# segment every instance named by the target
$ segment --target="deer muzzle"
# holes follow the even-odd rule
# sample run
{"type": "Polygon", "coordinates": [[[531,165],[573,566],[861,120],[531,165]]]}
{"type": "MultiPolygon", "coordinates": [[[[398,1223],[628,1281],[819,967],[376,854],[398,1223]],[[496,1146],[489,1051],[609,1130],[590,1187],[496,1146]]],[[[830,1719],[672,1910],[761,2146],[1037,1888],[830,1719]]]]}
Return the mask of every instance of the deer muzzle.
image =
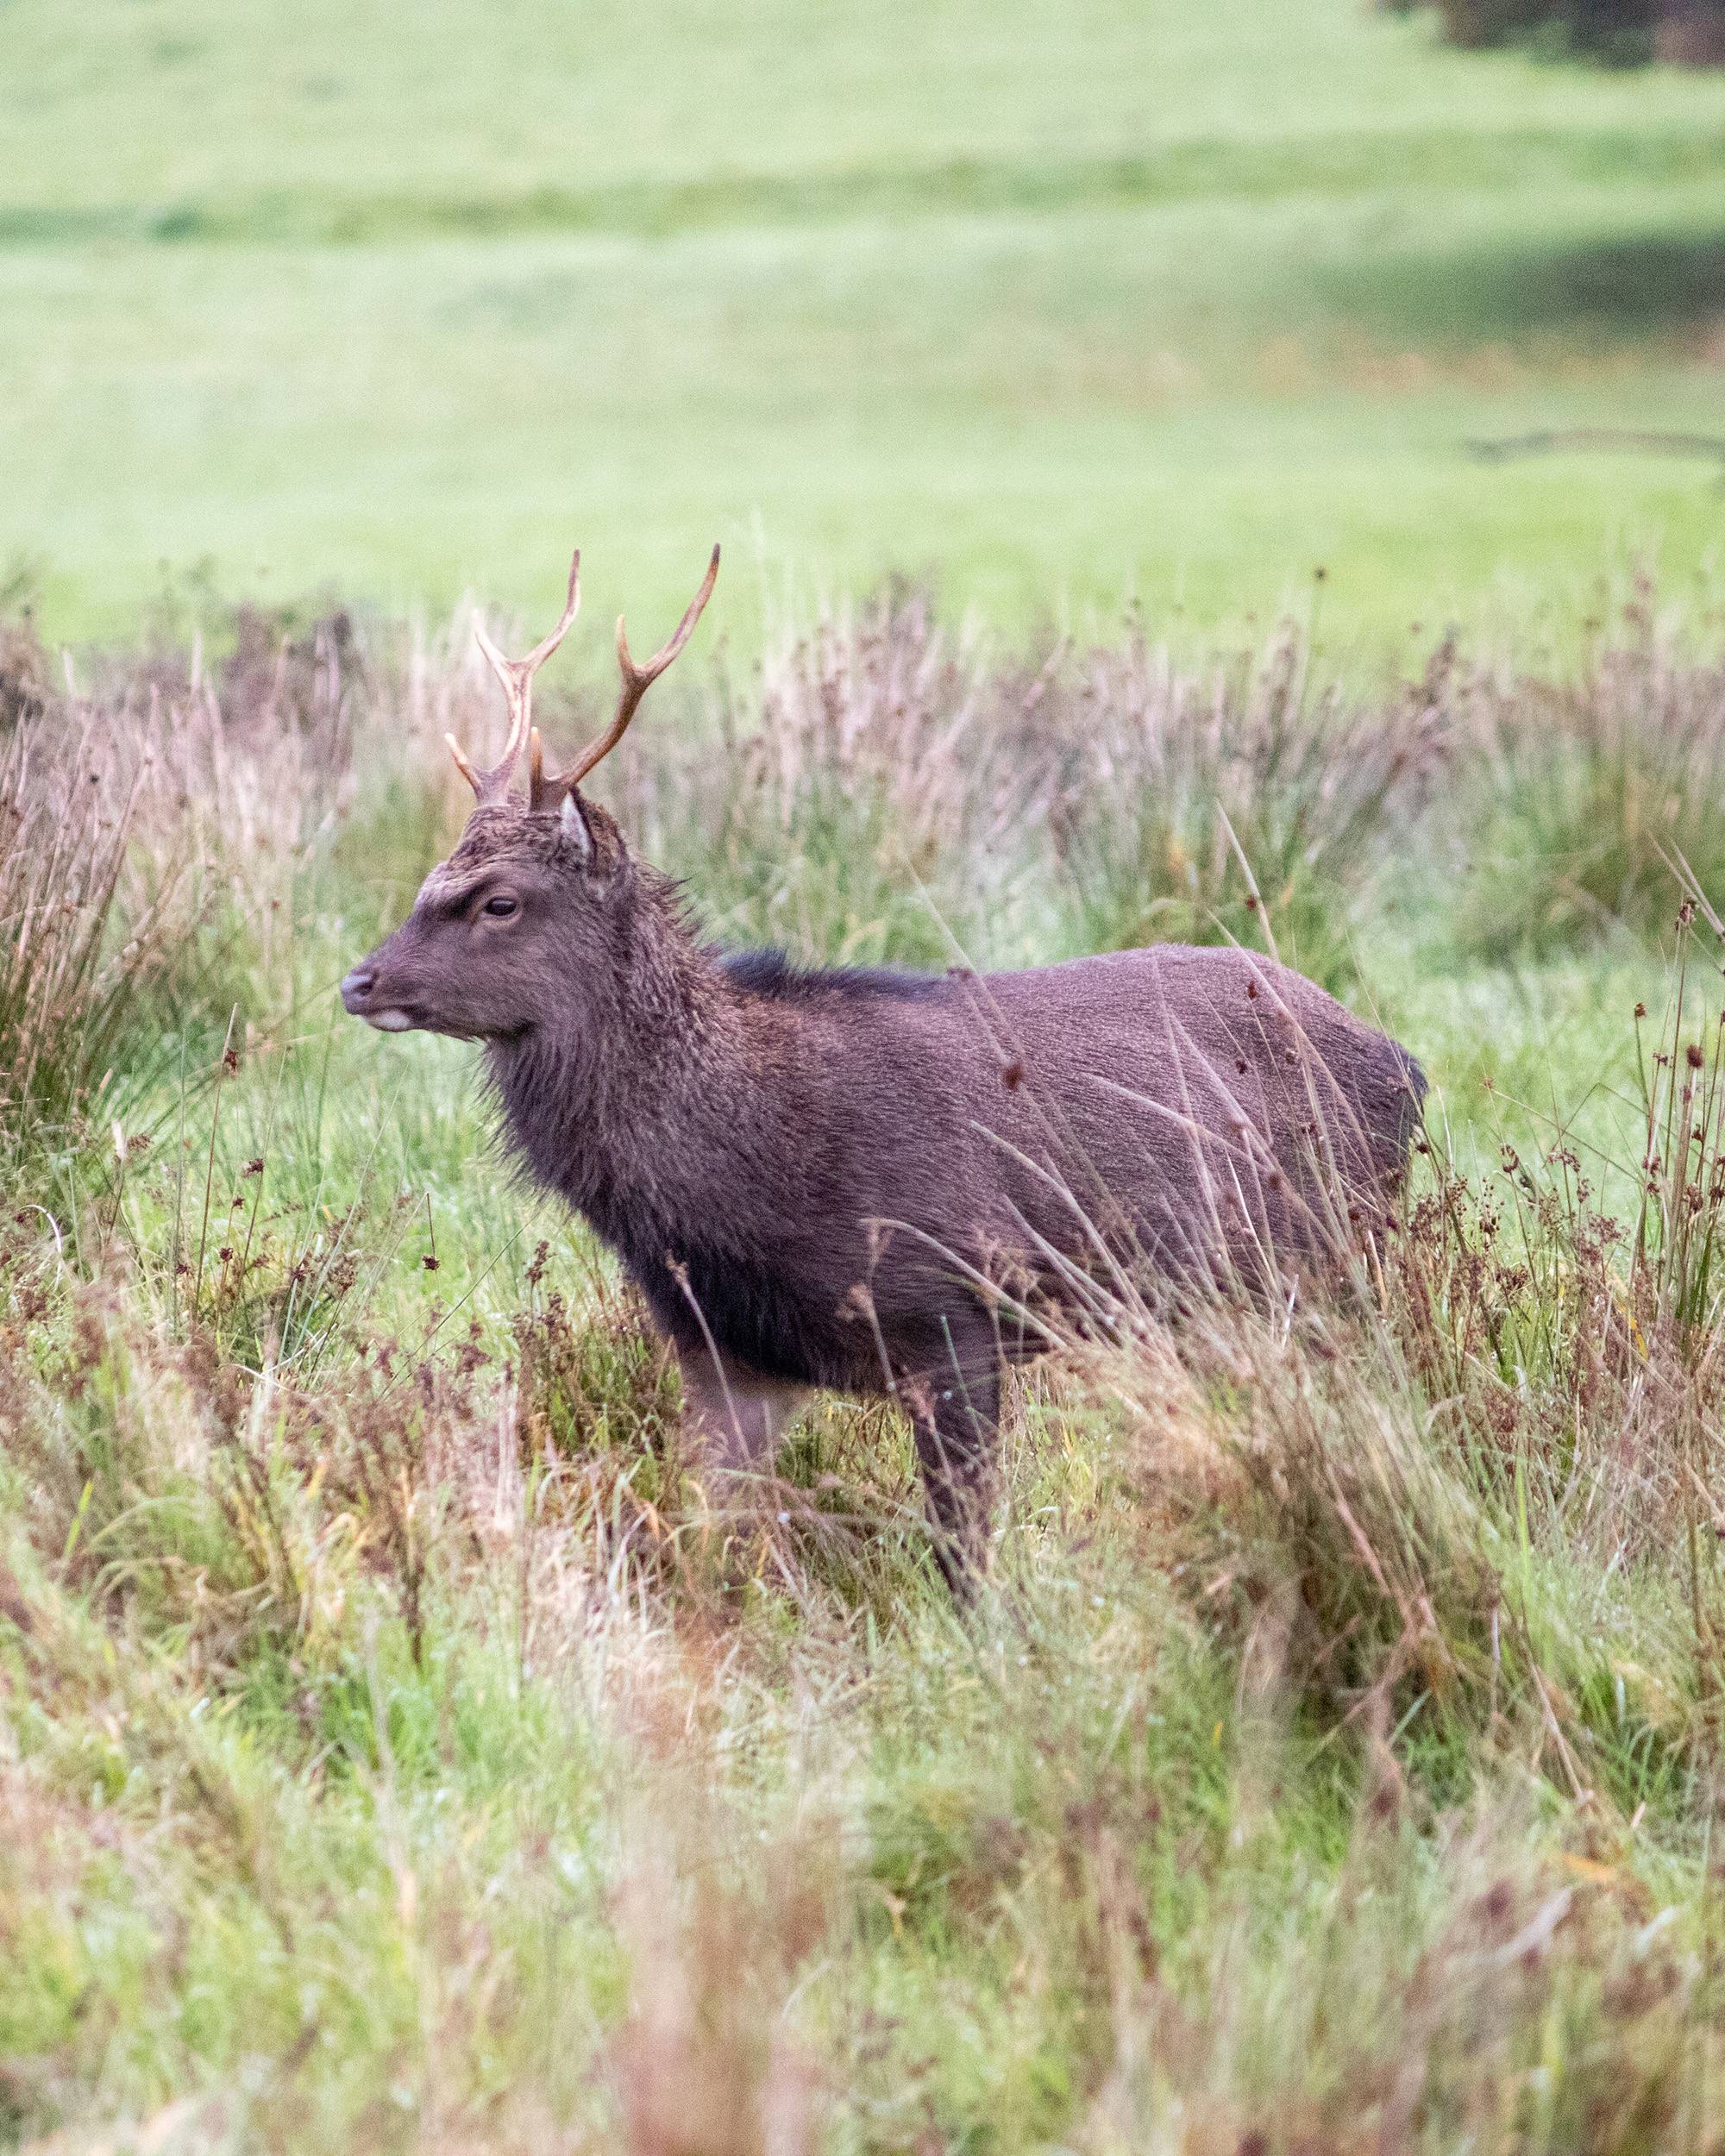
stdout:
{"type": "Polygon", "coordinates": [[[405,1009],[386,1004],[374,1005],[372,1000],[377,985],[377,973],[363,966],[352,970],[342,981],[341,990],[344,1008],[348,1014],[359,1017],[379,1030],[393,1032],[411,1030],[415,1021],[405,1009]]]}

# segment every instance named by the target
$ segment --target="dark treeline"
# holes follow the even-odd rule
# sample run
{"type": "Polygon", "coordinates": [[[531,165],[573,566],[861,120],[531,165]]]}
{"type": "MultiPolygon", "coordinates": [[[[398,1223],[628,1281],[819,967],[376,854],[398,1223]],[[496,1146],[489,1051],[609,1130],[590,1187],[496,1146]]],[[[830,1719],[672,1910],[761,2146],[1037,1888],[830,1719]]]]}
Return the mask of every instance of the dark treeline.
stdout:
{"type": "Polygon", "coordinates": [[[1433,0],[1451,42],[1472,48],[1525,41],[1622,65],[1636,65],[1656,60],[1680,65],[1725,66],[1725,0],[1433,0]]]}

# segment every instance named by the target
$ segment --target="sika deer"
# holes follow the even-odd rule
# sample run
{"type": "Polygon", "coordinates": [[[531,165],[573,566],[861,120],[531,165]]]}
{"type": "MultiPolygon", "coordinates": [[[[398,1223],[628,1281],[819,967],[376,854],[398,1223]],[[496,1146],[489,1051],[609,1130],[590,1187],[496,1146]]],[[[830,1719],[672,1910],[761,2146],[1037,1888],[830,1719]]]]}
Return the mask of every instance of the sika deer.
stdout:
{"type": "Polygon", "coordinates": [[[1002,1367],[1039,1344],[1024,1309],[1082,1298],[1088,1275],[1118,1263],[1267,1286],[1280,1268],[1377,1232],[1400,1184],[1425,1085],[1415,1062],[1301,975],[1244,950],[1166,945],[988,976],[794,968],[775,951],[722,955],[693,931],[673,884],[631,855],[613,818],[580,788],[688,639],[714,586],[719,552],[669,643],[639,667],[618,624],[622,690],[612,725],[567,770],[548,778],[530,716],[531,681],[577,616],[579,555],[560,624],[527,658],[510,661],[475,632],[505,690],[511,723],[501,760],[484,771],[449,743],[478,799],[455,851],[428,876],[407,920],[342,984],[347,1010],[387,1031],[421,1028],[481,1041],[511,1141],[533,1178],[560,1193],[616,1251],[679,1355],[691,1430],[716,1477],[762,1469],[807,1388],[899,1396],[911,1411],[939,1563],[960,1593],[984,1549],[1002,1367]],[[524,748],[530,769],[525,803],[509,798],[524,748]]]}

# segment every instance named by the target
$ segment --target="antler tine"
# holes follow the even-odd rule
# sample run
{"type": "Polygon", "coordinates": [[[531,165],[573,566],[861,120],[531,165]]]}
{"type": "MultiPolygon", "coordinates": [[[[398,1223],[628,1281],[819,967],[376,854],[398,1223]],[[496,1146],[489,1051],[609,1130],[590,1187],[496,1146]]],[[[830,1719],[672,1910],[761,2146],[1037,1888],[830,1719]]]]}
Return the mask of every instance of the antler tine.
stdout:
{"type": "Polygon", "coordinates": [[[643,666],[636,666],[628,649],[624,618],[619,617],[617,627],[618,653],[622,681],[617,709],[610,727],[579,755],[574,764],[548,781],[536,768],[533,775],[531,799],[536,807],[573,789],[614,749],[628,728],[647,689],[673,662],[687,643],[714,589],[720,561],[720,547],[715,544],[702,584],[687,609],[672,638],[643,666]]]}
{"type": "Polygon", "coordinates": [[[523,659],[510,660],[495,646],[476,613],[474,626],[475,639],[503,688],[510,713],[510,729],[500,761],[486,770],[476,769],[451,735],[444,736],[455,760],[481,805],[495,803],[507,797],[516,765],[532,730],[530,722],[532,677],[560,645],[578,615],[580,605],[580,549],[572,555],[565,609],[555,628],[523,659]]]}

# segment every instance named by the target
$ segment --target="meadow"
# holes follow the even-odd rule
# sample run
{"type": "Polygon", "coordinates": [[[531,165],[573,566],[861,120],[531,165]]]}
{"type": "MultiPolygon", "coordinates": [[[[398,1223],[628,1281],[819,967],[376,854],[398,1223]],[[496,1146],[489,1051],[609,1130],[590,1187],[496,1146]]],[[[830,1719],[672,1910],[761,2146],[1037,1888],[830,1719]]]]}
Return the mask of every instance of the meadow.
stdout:
{"type": "MultiPolygon", "coordinates": [[[[280,0],[267,9],[130,0],[0,2],[0,2145],[67,2155],[624,2151],[630,2156],[1659,2156],[1725,2151],[1721,1861],[1725,1222],[1725,626],[1717,577],[1725,85],[1443,49],[1427,17],[1340,1],[664,2],[280,0]],[[643,649],[672,624],[715,538],[727,562],[713,609],[598,789],[715,938],[829,962],[1013,965],[1171,937],[1272,947],[1409,1044],[1432,1078],[1424,1150],[1379,1261],[1277,1311],[1164,1300],[1126,1276],[1015,1390],[989,1583],[960,1616],[930,1560],[906,1431],[887,1410],[822,1401],[795,1427],[763,1522],[716,1518],[677,1442],[678,1380],[604,1252],[499,1159],[471,1049],[345,1019],[335,991],[459,830],[467,797],[440,743],[498,728],[465,601],[480,594],[506,641],[549,622],[579,541],[591,624],[624,607],[643,649]],[[1493,461],[1477,447],[1557,430],[1561,447],[1493,461]]],[[[590,731],[612,661],[585,624],[539,690],[552,743],[590,731]]]]}
{"type": "Polygon", "coordinates": [[[1340,647],[1398,648],[1410,624],[1568,629],[1598,567],[1653,560],[1670,592],[1715,561],[1718,459],[1593,445],[1493,465],[1470,447],[1549,428],[1718,432],[1725,88],[1708,75],[1621,73],[1443,49],[1428,16],[1371,11],[1356,0],[1095,1],[708,6],[427,0],[412,13],[310,0],[214,11],[197,0],[89,0],[72,36],[54,0],[0,6],[0,581],[33,597],[51,637],[126,634],[148,614],[227,599],[279,606],[323,589],[397,611],[478,591],[510,607],[555,605],[558,562],[580,536],[596,607],[675,608],[691,559],[718,538],[733,562],[730,622],[742,645],[894,570],[937,571],[941,605],[1023,636],[1049,619],[1101,635],[1132,598],[1189,650],[1305,602],[1314,568],[1327,570],[1323,632],[1340,647]]]}
{"type": "MultiPolygon", "coordinates": [[[[832,958],[1011,962],[1172,936],[1274,944],[1415,1047],[1433,1079],[1426,1152],[1382,1263],[1316,1303],[1166,1313],[1132,1280],[1019,1388],[989,1586],[957,1617],[926,1550],[906,1434],[887,1411],[824,1401],[795,1430],[766,1524],[737,1531],[710,1515],[675,1443],[676,1380],[602,1254],[501,1168],[467,1048],[374,1035],[340,1014],[333,983],[402,908],[463,813],[441,733],[482,743],[498,719],[464,628],[242,617],[203,647],[84,654],[71,672],[18,624],[0,654],[0,911],[18,930],[0,977],[6,1137],[0,1394],[0,2137],[53,2151],[625,2149],[642,2156],[809,2151],[1697,2151],[1720,2148],[1721,1358],[1725,1100],[1717,801],[1725,769],[1718,619],[1628,583],[1563,674],[1446,649],[1414,674],[1337,678],[1293,626],[1189,665],[1145,634],[1030,650],[946,629],[916,586],[896,585],[737,667],[706,642],[607,770],[606,795],[648,856],[683,874],[711,931],[832,958]]],[[[598,691],[573,667],[541,696],[554,740],[584,730],[598,691]]]]}

